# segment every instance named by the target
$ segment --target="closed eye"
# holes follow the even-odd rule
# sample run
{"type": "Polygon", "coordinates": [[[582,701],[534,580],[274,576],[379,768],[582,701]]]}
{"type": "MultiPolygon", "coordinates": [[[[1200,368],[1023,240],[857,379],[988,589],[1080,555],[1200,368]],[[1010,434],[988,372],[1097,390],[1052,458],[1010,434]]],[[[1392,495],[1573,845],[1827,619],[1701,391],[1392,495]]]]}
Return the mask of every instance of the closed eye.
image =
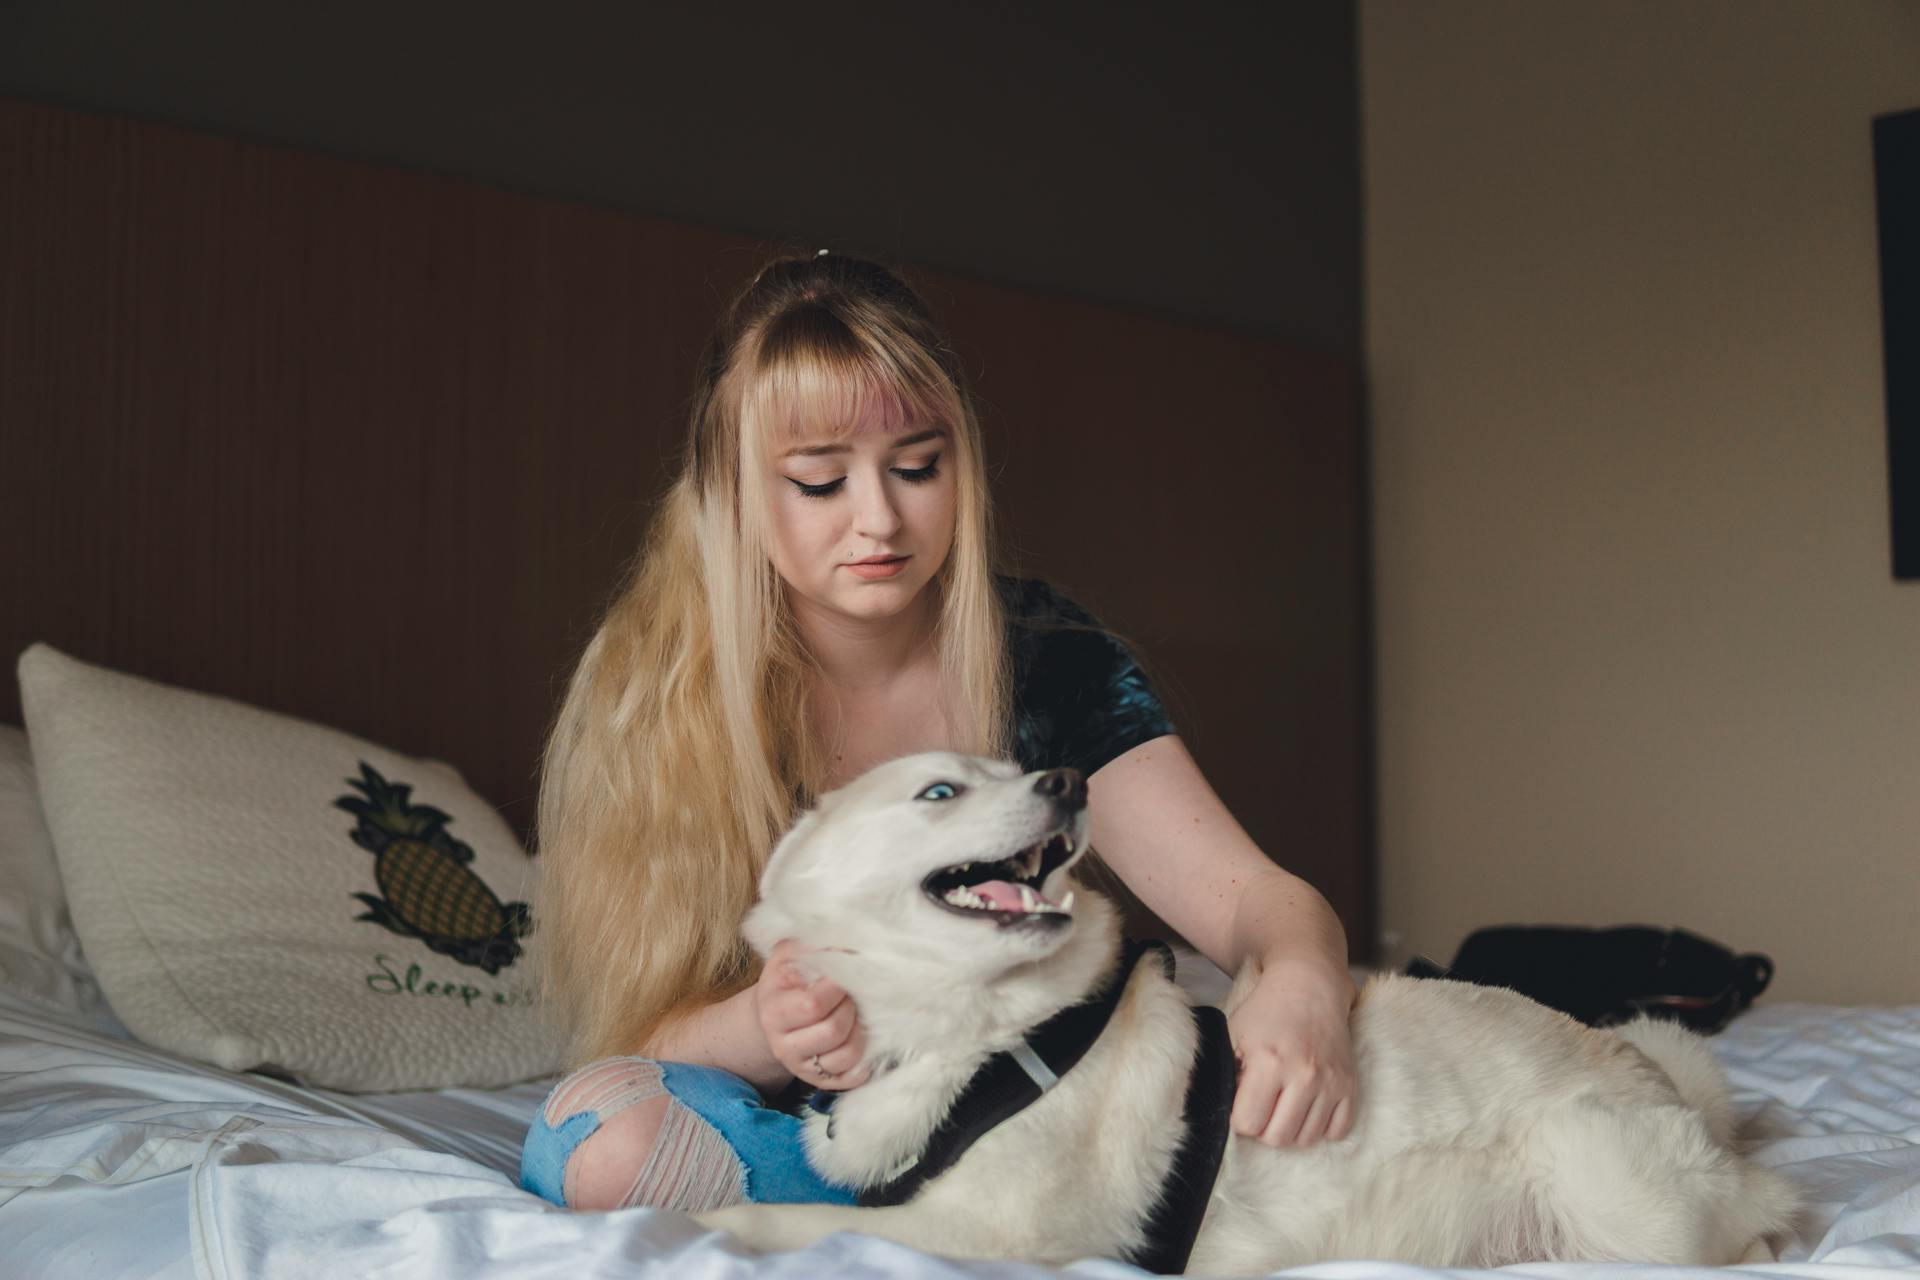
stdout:
{"type": "MultiPolygon", "coordinates": [[[[929,481],[939,476],[940,455],[936,454],[926,465],[918,468],[891,468],[892,473],[908,483],[917,484],[929,481]]],[[[844,486],[845,476],[813,485],[791,477],[787,477],[804,496],[822,498],[830,497],[844,486]]]]}

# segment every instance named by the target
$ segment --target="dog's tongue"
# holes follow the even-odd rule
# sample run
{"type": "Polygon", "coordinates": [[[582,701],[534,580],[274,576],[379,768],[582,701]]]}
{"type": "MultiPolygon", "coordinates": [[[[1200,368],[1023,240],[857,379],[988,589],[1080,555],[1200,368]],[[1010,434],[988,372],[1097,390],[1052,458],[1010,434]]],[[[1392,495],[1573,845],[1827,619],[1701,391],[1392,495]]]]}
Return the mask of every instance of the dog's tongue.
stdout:
{"type": "Polygon", "coordinates": [[[1018,886],[1000,879],[968,886],[973,893],[990,902],[995,908],[1010,911],[1025,911],[1018,886]]]}

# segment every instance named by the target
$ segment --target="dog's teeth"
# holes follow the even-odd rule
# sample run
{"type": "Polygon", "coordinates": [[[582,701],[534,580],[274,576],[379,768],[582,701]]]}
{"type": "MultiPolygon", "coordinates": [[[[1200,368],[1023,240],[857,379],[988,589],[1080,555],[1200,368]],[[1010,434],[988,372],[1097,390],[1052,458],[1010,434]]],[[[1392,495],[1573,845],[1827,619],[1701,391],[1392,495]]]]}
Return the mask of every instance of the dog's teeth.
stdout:
{"type": "Polygon", "coordinates": [[[1059,906],[1062,911],[1070,911],[1074,901],[1074,891],[1068,890],[1061,900],[1059,906]]]}
{"type": "Polygon", "coordinates": [[[1072,837],[1070,835],[1062,836],[1066,854],[1070,856],[1073,854],[1075,847],[1072,837]]]}
{"type": "Polygon", "coordinates": [[[1022,909],[1030,913],[1035,911],[1037,899],[1032,890],[1025,884],[1020,884],[1019,889],[1022,909]]]}

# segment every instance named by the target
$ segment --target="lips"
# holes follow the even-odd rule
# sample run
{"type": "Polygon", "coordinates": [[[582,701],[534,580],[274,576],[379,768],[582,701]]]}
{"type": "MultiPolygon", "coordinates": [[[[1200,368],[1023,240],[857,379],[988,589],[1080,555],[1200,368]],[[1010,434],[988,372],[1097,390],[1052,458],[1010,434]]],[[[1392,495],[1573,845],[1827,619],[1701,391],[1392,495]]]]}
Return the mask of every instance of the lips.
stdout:
{"type": "Polygon", "coordinates": [[[892,556],[888,557],[870,557],[864,560],[851,563],[845,566],[856,575],[869,580],[894,576],[903,570],[909,558],[905,556],[892,556]]]}

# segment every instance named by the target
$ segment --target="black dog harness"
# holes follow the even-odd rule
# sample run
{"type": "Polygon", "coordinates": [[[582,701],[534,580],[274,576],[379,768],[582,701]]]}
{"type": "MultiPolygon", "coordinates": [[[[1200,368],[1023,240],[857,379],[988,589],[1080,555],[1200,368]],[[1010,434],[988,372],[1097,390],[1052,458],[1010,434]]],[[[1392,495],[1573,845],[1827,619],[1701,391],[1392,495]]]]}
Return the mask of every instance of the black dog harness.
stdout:
{"type": "MultiPolygon", "coordinates": [[[[857,1203],[869,1207],[904,1204],[929,1181],[950,1168],[980,1136],[1037,1100],[1078,1062],[1102,1034],[1140,958],[1155,951],[1169,980],[1174,968],[1170,949],[1159,941],[1126,941],[1118,968],[1093,999],[1064,1009],[1028,1033],[1022,1044],[988,1058],[966,1085],[917,1162],[892,1179],[859,1192],[857,1203]]],[[[1122,1260],[1160,1274],[1183,1272],[1208,1203],[1226,1145],[1237,1070],[1224,1015],[1215,1007],[1194,1007],[1198,1048],[1183,1102],[1183,1139],[1149,1217],[1146,1243],[1122,1260]]],[[[814,1092],[807,1105],[829,1115],[835,1094],[814,1092]]]]}

